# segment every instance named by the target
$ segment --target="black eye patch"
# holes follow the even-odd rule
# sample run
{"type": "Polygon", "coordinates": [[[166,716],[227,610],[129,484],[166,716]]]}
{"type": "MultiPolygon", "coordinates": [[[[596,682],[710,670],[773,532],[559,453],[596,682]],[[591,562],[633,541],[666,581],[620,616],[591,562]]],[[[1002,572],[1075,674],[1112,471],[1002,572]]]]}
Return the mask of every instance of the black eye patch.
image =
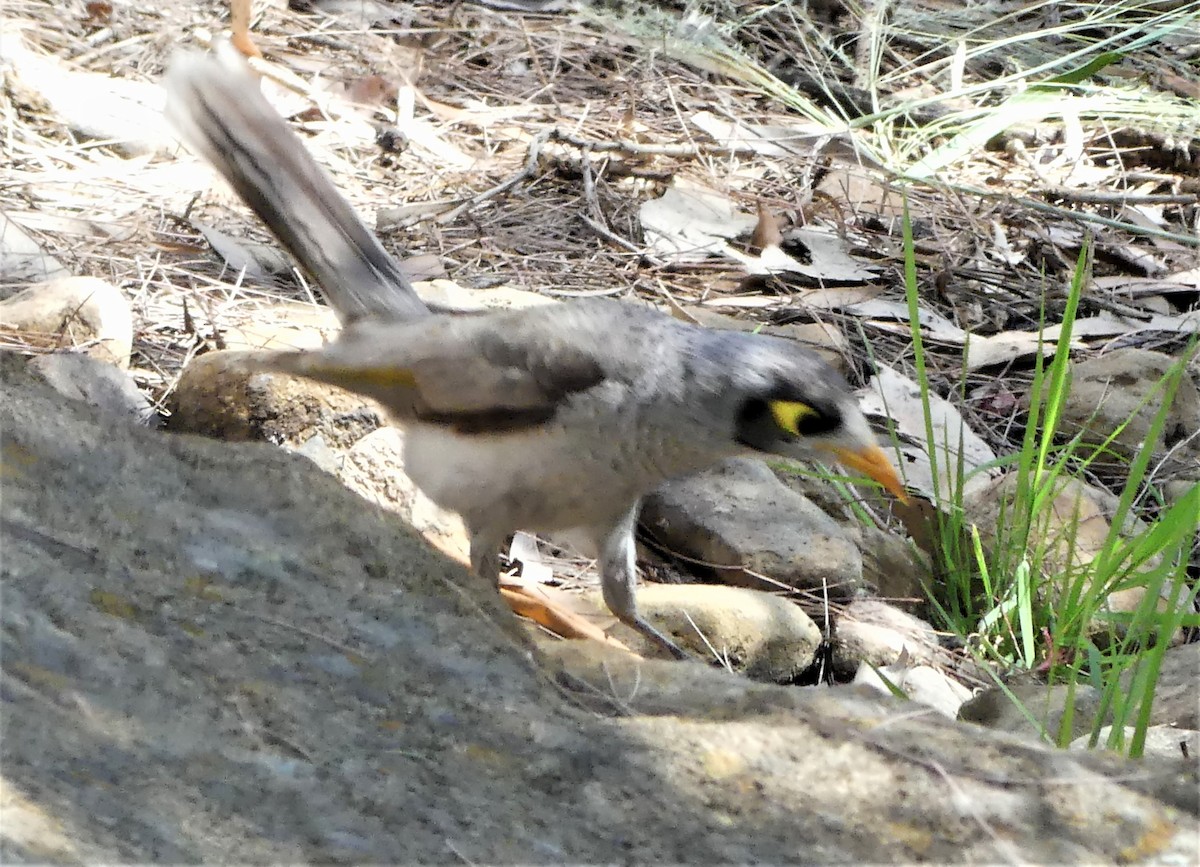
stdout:
{"type": "Polygon", "coordinates": [[[784,432],[793,436],[811,436],[829,432],[840,424],[840,418],[821,411],[808,403],[794,400],[772,399],[766,402],[768,411],[777,426],[784,432]]]}
{"type": "Polygon", "coordinates": [[[751,398],[744,403],[739,414],[737,429],[737,439],[742,444],[761,451],[770,451],[780,442],[829,433],[841,425],[840,414],[833,408],[820,409],[802,401],[779,399],[751,398]]]}

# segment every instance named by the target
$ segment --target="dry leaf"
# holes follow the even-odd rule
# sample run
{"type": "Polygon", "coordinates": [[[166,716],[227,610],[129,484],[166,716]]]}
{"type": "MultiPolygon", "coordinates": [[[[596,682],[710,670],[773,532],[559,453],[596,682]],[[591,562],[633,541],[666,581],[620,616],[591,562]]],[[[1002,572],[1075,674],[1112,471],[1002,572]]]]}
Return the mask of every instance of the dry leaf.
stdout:
{"type": "Polygon", "coordinates": [[[809,262],[803,262],[778,247],[772,246],[765,248],[759,256],[750,256],[725,245],[723,253],[741,263],[751,275],[767,275],[783,273],[799,274],[815,281],[843,283],[863,282],[875,279],[877,275],[874,268],[850,255],[846,241],[834,233],[811,228],[789,230],[786,236],[787,243],[803,245],[808,255],[809,262]]]}
{"type": "Polygon", "coordinates": [[[987,474],[970,475],[976,468],[995,460],[996,456],[989,446],[971,430],[954,405],[936,395],[929,395],[937,470],[937,486],[926,443],[925,415],[919,384],[888,367],[881,366],[867,387],[858,392],[863,412],[877,416],[889,416],[903,441],[900,448],[904,458],[902,467],[905,484],[909,489],[939,503],[950,501],[957,485],[960,459],[964,471],[964,488],[987,483],[987,474]]]}
{"type": "Polygon", "coordinates": [[[731,122],[706,111],[695,113],[691,118],[691,122],[720,144],[733,150],[747,150],[762,156],[778,158],[791,158],[810,155],[817,140],[831,134],[831,130],[814,123],[785,126],[769,126],[731,122]]]}
{"type": "Polygon", "coordinates": [[[192,225],[201,232],[212,247],[231,269],[259,279],[269,276],[290,272],[291,268],[290,261],[282,252],[274,247],[234,237],[199,221],[193,220],[192,225]]]}
{"type": "MultiPolygon", "coordinates": [[[[1144,319],[1123,318],[1110,313],[1101,313],[1096,316],[1077,319],[1072,325],[1072,335],[1077,338],[1104,338],[1146,331],[1162,331],[1172,333],[1200,333],[1200,310],[1176,315],[1153,314],[1144,319]]],[[[1062,324],[1046,328],[1044,334],[1048,342],[1056,341],[1061,333],[1062,324]]]]}
{"type": "Polygon", "coordinates": [[[699,187],[678,179],[661,197],[647,201],[641,206],[639,214],[644,233],[651,249],[657,256],[674,261],[698,261],[726,252],[726,240],[751,232],[756,224],[753,217],[735,211],[728,197],[707,188],[699,187]]]}
{"type": "Polygon", "coordinates": [[[0,211],[0,280],[12,284],[25,284],[69,276],[69,271],[55,258],[43,250],[41,246],[15,222],[4,213],[0,211]]]}
{"type": "Polygon", "coordinates": [[[178,149],[179,145],[163,114],[166,93],[156,84],[79,71],[63,65],[57,58],[35,52],[26,45],[19,31],[0,32],[0,54],[11,67],[22,84],[41,95],[61,119],[73,129],[86,137],[111,141],[114,147],[127,154],[170,153],[178,149]]]}

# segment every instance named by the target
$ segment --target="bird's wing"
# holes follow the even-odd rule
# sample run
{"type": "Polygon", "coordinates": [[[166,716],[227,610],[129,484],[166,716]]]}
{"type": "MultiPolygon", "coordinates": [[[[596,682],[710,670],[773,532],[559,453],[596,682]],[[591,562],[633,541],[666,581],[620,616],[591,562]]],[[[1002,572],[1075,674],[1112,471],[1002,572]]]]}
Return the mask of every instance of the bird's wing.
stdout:
{"type": "Polygon", "coordinates": [[[318,351],[274,354],[266,366],[343,387],[382,402],[400,422],[414,421],[445,426],[462,432],[481,433],[509,431],[549,421],[568,398],[603,384],[609,375],[593,353],[560,333],[540,315],[531,317],[545,326],[531,328],[525,317],[502,313],[461,316],[435,316],[411,323],[364,322],[348,329],[337,341],[318,351]]]}

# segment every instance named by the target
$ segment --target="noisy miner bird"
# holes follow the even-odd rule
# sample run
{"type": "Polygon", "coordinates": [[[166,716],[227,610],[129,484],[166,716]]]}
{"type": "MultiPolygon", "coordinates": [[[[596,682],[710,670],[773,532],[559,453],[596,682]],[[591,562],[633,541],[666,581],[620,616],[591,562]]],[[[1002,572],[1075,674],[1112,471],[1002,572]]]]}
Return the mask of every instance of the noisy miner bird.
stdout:
{"type": "Polygon", "coordinates": [[[189,147],[212,163],[320,286],[345,325],[337,341],[317,351],[274,353],[262,366],[339,386],[378,400],[405,431],[405,467],[414,482],[436,503],[461,515],[469,529],[472,566],[483,576],[498,582],[501,546],[513,531],[577,531],[595,545],[604,600],[615,616],[679,658],[686,654],[638,614],[634,535],[639,499],[667,480],[687,476],[737,455],[833,460],[869,476],[903,499],[903,487],[842,376],[816,355],[791,341],[757,334],[718,331],[684,323],[641,304],[605,299],[580,300],[526,309],[464,314],[430,309],[280,116],[268,105],[244,59],[225,48],[211,55],[180,55],[167,73],[168,115],[189,147]]]}

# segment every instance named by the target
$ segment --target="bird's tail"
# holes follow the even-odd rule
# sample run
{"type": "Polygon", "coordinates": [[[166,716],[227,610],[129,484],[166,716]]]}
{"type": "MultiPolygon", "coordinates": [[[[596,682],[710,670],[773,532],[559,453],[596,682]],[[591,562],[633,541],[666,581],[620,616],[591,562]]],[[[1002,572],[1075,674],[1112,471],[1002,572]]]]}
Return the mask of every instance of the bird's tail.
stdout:
{"type": "Polygon", "coordinates": [[[173,62],[164,82],[168,93],[166,115],[188,147],[211,162],[300,264],[314,277],[344,324],[367,317],[388,320],[410,320],[429,313],[400,267],[358,217],[293,131],[263,97],[252,72],[241,57],[230,49],[210,55],[183,54],[173,62]]]}

